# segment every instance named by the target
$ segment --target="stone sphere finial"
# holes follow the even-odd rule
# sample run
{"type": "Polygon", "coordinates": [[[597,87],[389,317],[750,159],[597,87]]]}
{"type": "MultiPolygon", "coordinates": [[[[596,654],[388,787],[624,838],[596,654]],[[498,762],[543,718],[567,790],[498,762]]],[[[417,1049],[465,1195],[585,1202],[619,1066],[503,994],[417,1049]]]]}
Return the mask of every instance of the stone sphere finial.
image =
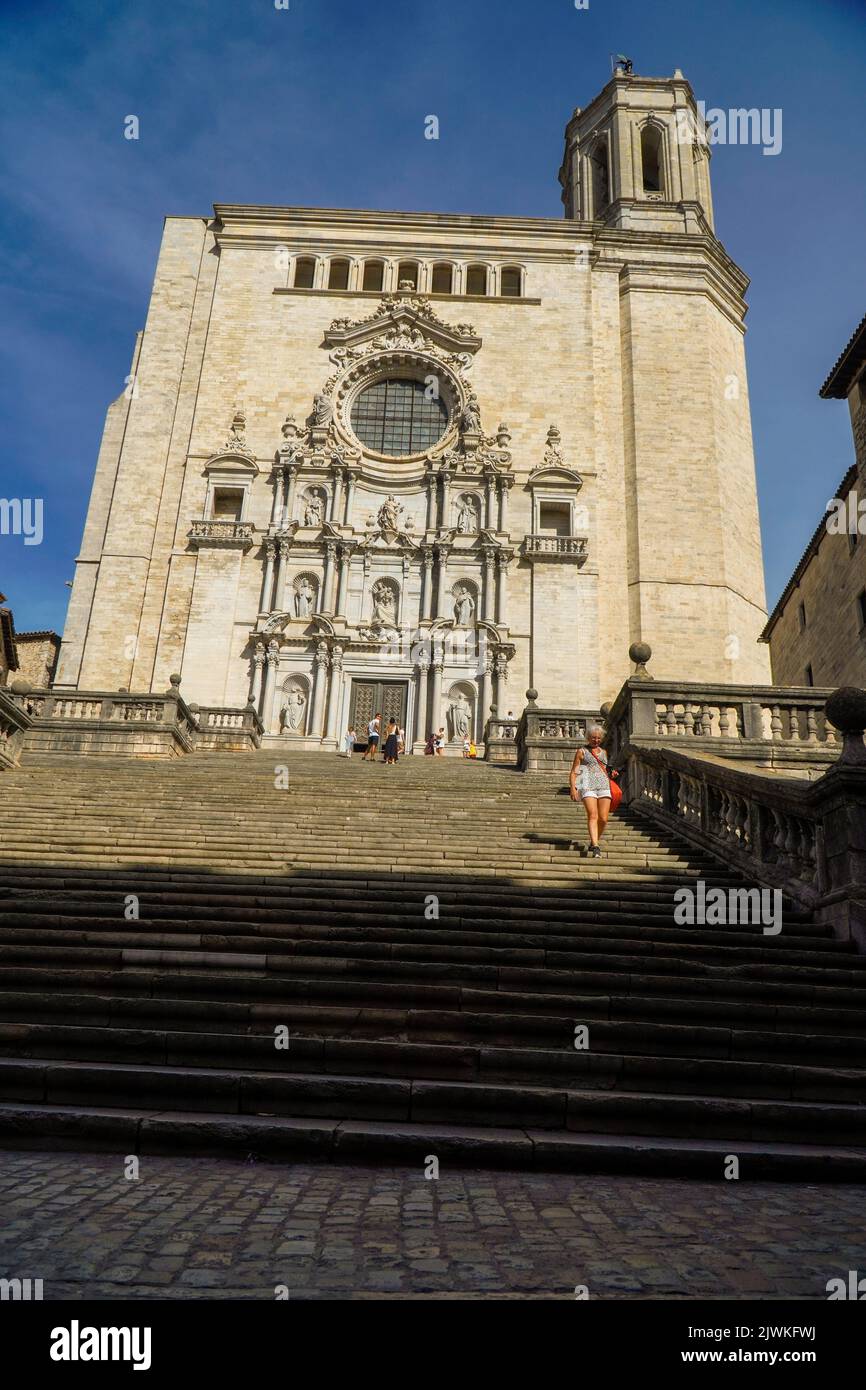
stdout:
{"type": "Polygon", "coordinates": [[[606,722],[611,710],[611,705],[608,701],[601,705],[599,713],[606,722]]]}
{"type": "Polygon", "coordinates": [[[866,726],[866,690],[850,686],[837,689],[827,700],[825,706],[825,714],[830,723],[843,734],[843,749],[839,759],[840,764],[866,765],[866,744],[863,737],[866,726]]]}
{"type": "Polygon", "coordinates": [[[34,688],[30,682],[24,679],[16,679],[11,684],[9,688],[13,694],[24,696],[30,694],[34,688]]]}
{"type": "Polygon", "coordinates": [[[533,688],[528,688],[525,693],[527,701],[530,706],[533,706],[537,700],[538,696],[538,691],[533,688]]]}
{"type": "Polygon", "coordinates": [[[181,676],[178,674],[173,674],[169,676],[170,686],[175,689],[179,688],[181,681],[181,676]]]}
{"type": "Polygon", "coordinates": [[[653,679],[645,668],[652,655],[652,650],[649,644],[642,641],[631,643],[629,650],[629,658],[634,662],[636,667],[633,678],[647,680],[653,679]]]}

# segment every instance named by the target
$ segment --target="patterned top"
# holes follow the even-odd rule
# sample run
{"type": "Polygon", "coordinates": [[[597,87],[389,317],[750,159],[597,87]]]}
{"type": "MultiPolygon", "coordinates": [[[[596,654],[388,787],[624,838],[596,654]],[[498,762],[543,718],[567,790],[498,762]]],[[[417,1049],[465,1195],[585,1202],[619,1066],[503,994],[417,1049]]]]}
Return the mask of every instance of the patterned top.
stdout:
{"type": "MultiPolygon", "coordinates": [[[[588,747],[584,747],[581,751],[580,763],[576,779],[576,790],[580,796],[611,797],[609,780],[604,770],[588,747]]],[[[607,764],[607,752],[602,748],[598,748],[596,752],[603,763],[607,764]]]]}

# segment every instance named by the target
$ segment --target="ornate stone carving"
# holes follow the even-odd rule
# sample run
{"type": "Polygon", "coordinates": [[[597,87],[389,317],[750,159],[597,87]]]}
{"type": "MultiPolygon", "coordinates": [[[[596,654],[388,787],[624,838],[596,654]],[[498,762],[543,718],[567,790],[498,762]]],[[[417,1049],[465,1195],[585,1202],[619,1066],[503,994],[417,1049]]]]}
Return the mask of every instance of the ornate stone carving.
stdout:
{"type": "Polygon", "coordinates": [[[468,534],[476,532],[478,528],[478,505],[473,495],[464,495],[461,501],[457,524],[457,532],[464,534],[468,534]]]}
{"type": "Polygon", "coordinates": [[[309,488],[304,498],[303,515],[303,524],[307,527],[319,527],[323,524],[325,505],[325,500],[320,489],[309,488]]]}
{"type": "Polygon", "coordinates": [[[469,627],[472,623],[476,607],[475,600],[468,586],[464,584],[458,584],[454,590],[454,614],[457,625],[461,627],[469,627]]]}
{"type": "Polygon", "coordinates": [[[386,579],[380,579],[374,586],[372,591],[373,605],[373,626],[395,626],[397,614],[397,598],[393,584],[386,579]]]}
{"type": "Polygon", "coordinates": [[[314,397],[313,405],[314,425],[319,428],[327,427],[333,419],[333,404],[326,392],[318,392],[314,397]]]}
{"type": "Polygon", "coordinates": [[[400,523],[400,516],[404,509],[402,505],[396,501],[393,495],[389,495],[385,502],[378,508],[377,519],[380,529],[395,531],[399,529],[400,523]]]}
{"type": "Polygon", "coordinates": [[[307,618],[311,616],[315,608],[317,590],[311,576],[304,574],[296,577],[293,583],[295,616],[299,618],[307,618]]]}
{"type": "Polygon", "coordinates": [[[476,394],[471,390],[461,413],[461,427],[464,432],[481,433],[481,418],[480,407],[476,394]]]}

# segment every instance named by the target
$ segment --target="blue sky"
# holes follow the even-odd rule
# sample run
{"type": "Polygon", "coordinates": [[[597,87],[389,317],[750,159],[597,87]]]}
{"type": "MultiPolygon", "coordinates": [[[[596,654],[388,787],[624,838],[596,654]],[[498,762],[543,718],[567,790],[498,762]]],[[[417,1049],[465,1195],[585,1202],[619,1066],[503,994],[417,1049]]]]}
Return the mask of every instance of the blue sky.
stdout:
{"type": "Polygon", "coordinates": [[[866,308],[866,160],[866,0],[731,0],[719,5],[686,0],[592,0],[586,11],[571,0],[450,0],[418,5],[402,0],[289,0],[289,10],[276,10],[273,0],[56,0],[50,3],[3,1],[0,11],[0,401],[4,421],[0,497],[44,497],[44,541],[27,547],[21,537],[0,537],[0,588],[11,601],[19,630],[62,626],[106,407],[123,388],[136,332],[143,323],[165,214],[207,215],[215,201],[386,208],[560,217],[558,178],[564,125],[574,106],[586,104],[610,76],[610,52],[627,52],[640,73],[663,76],[680,67],[707,106],[783,108],[783,150],[769,158],[756,146],[714,147],[712,165],[717,234],[751,279],[747,344],[769,603],[774,602],[853,455],[846,405],[818,400],[817,390],[866,308]],[[423,118],[434,112],[440,119],[439,142],[423,139],[423,118]],[[140,140],[123,139],[124,117],[139,116],[140,140]]]}

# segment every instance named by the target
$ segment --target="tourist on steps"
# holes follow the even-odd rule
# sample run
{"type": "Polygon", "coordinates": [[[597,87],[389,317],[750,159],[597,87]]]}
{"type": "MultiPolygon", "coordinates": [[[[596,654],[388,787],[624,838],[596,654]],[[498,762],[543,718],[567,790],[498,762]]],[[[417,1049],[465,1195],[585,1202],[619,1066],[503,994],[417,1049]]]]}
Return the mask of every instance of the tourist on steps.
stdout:
{"type": "Polygon", "coordinates": [[[607,755],[601,745],[603,730],[596,725],[587,731],[587,745],[576,750],[570,774],[570,796],[573,801],[582,800],[586,811],[590,843],[587,852],[590,857],[597,858],[601,856],[599,841],[606,827],[611,805],[611,797],[607,755]]]}
{"type": "Polygon", "coordinates": [[[435,753],[435,736],[432,732],[428,734],[424,750],[424,756],[433,756],[435,753]]]}
{"type": "Polygon", "coordinates": [[[392,718],[389,723],[387,730],[386,737],[383,749],[383,754],[385,765],[392,765],[397,763],[398,757],[398,728],[396,720],[392,718]]]}
{"type": "Polygon", "coordinates": [[[362,760],[368,760],[375,761],[379,743],[381,720],[380,713],[377,712],[368,724],[368,741],[366,750],[363,756],[362,760]]]}
{"type": "Polygon", "coordinates": [[[354,725],[348,729],[344,737],[344,746],[345,756],[350,759],[352,756],[354,747],[357,737],[354,725]]]}

